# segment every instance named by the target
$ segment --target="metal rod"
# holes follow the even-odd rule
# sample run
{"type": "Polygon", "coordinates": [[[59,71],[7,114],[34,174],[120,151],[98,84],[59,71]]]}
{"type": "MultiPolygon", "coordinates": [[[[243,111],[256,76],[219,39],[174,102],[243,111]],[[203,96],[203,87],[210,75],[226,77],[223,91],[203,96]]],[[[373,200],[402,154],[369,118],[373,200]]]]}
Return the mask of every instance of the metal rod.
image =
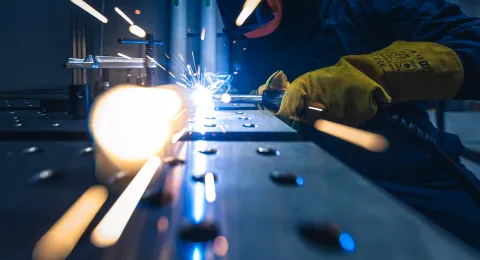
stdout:
{"type": "MultiPolygon", "coordinates": [[[[262,96],[260,95],[240,95],[232,94],[234,95],[230,95],[231,99],[231,102],[237,102],[241,101],[248,102],[262,102],[262,96]]],[[[222,94],[216,94],[212,97],[216,100],[221,100],[222,98],[222,94]]]]}

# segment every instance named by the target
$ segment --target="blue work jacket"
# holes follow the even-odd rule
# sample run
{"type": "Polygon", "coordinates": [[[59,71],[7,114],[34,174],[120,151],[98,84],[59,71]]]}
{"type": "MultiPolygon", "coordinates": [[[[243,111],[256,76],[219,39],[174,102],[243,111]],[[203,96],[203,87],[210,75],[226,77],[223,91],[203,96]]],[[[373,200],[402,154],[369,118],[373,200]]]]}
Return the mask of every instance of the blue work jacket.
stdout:
{"type": "MultiPolygon", "coordinates": [[[[319,0],[310,1],[284,0],[284,18],[278,30],[268,37],[238,42],[233,48],[247,48],[236,62],[242,65],[235,82],[237,89],[247,85],[253,88],[265,83],[266,79],[274,72],[280,69],[285,72],[290,81],[307,72],[333,65],[343,56],[370,53],[384,48],[396,41],[418,41],[435,42],[449,47],[455,51],[462,61],[465,73],[465,80],[462,89],[458,95],[459,99],[480,99],[480,73],[475,71],[480,65],[480,19],[467,17],[457,5],[441,0],[319,0]]],[[[480,231],[480,210],[451,173],[445,170],[434,156],[420,146],[418,140],[401,134],[381,115],[377,115],[361,127],[367,130],[384,135],[390,142],[390,149],[384,153],[373,153],[327,135],[307,129],[303,132],[304,136],[312,140],[336,157],[430,219],[472,245],[480,249],[480,239],[476,239],[480,231]]],[[[430,120],[421,102],[393,105],[392,111],[414,123],[435,138],[439,139],[439,133],[430,120]]],[[[442,147],[455,161],[465,149],[456,135],[445,134],[442,147]]]]}

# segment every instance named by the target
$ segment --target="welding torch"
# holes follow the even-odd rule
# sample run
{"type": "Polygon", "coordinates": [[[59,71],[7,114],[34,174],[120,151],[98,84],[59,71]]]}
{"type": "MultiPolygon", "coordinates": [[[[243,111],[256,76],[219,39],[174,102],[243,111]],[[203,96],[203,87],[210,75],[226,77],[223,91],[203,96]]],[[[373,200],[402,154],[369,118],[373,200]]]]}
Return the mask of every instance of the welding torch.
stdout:
{"type": "MultiPolygon", "coordinates": [[[[235,94],[229,95],[229,102],[238,103],[260,103],[266,108],[274,111],[278,111],[284,96],[285,90],[266,90],[260,95],[241,95],[235,94]]],[[[217,94],[213,96],[214,101],[223,101],[225,94],[217,94]]]]}

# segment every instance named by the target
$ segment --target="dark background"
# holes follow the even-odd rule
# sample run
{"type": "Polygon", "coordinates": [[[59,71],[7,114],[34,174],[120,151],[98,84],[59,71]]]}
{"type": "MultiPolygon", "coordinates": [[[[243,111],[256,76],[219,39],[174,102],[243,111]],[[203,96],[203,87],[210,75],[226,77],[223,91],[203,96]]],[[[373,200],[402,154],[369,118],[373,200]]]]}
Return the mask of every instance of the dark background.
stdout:
{"type": "MultiPolygon", "coordinates": [[[[65,88],[72,83],[72,71],[63,67],[68,58],[73,57],[72,28],[72,18],[76,15],[86,26],[87,55],[99,55],[99,39],[101,22],[67,0],[51,0],[47,1],[29,0],[22,1],[2,1],[2,9],[0,17],[0,34],[2,38],[0,47],[2,60],[0,67],[2,82],[0,86],[0,92],[37,89],[65,88]]],[[[146,31],[154,34],[156,39],[165,41],[165,46],[156,47],[156,58],[161,63],[165,62],[164,52],[169,53],[170,15],[170,0],[107,0],[105,16],[110,20],[105,26],[105,40],[104,55],[116,56],[119,52],[132,57],[142,57],[144,50],[143,46],[133,45],[121,45],[116,42],[119,37],[135,38],[128,30],[128,24],[114,11],[114,7],[118,7],[128,15],[132,20],[146,31]],[[135,10],[141,10],[141,15],[135,15],[135,10]]],[[[186,0],[188,5],[188,27],[192,33],[201,31],[200,20],[200,0],[186,0]]],[[[125,81],[126,70],[111,70],[111,83],[114,85],[125,81]]],[[[224,54],[217,57],[217,67],[219,71],[230,72],[228,58],[224,54]]],[[[199,59],[199,37],[193,36],[188,38],[187,49],[196,53],[199,59]]],[[[157,69],[157,84],[168,83],[168,75],[164,71],[157,69]]],[[[223,37],[218,37],[217,48],[229,48],[228,41],[223,37]]],[[[101,0],[85,0],[89,4],[100,12],[101,8],[101,0]]],[[[97,78],[97,71],[89,71],[89,82],[97,78]]],[[[218,16],[218,32],[221,32],[222,24],[218,16]]],[[[139,75],[141,70],[135,70],[132,74],[139,75]]]]}
{"type": "MultiPolygon", "coordinates": [[[[73,56],[72,45],[72,18],[75,14],[85,23],[87,38],[87,55],[99,55],[99,38],[100,22],[67,0],[42,1],[34,0],[3,1],[0,16],[1,54],[0,73],[2,81],[0,85],[0,92],[33,89],[65,88],[72,83],[72,71],[62,67],[68,58],[73,56]]],[[[105,26],[105,45],[104,54],[113,56],[120,52],[133,57],[141,57],[143,53],[143,46],[121,45],[116,42],[118,37],[133,37],[128,31],[128,24],[114,11],[114,7],[119,7],[137,24],[149,32],[153,33],[156,39],[165,41],[166,45],[156,48],[156,58],[160,63],[165,62],[164,52],[169,53],[170,7],[170,0],[106,0],[106,17],[110,20],[105,26]],[[135,10],[141,10],[141,15],[133,14],[135,10]]],[[[236,61],[243,53],[241,44],[232,44],[224,37],[218,37],[217,50],[221,48],[233,48],[227,52],[218,51],[217,64],[217,71],[228,72],[232,73],[240,64],[236,61]]],[[[192,33],[201,31],[200,20],[200,2],[205,0],[186,0],[188,5],[188,28],[192,33]]],[[[461,6],[468,15],[476,16],[480,14],[480,0],[450,0],[461,6]]],[[[126,70],[111,70],[111,83],[114,85],[125,81],[126,70]]],[[[199,37],[188,37],[187,50],[199,53],[199,37]]],[[[157,84],[168,83],[168,76],[164,71],[157,69],[157,84]]],[[[101,0],[85,0],[93,7],[100,11],[101,0]]],[[[90,71],[88,77],[89,82],[97,78],[97,71],[90,71]]],[[[217,22],[217,32],[221,32],[222,24],[219,16],[217,22]]],[[[140,74],[138,70],[133,72],[134,76],[140,74]]]]}

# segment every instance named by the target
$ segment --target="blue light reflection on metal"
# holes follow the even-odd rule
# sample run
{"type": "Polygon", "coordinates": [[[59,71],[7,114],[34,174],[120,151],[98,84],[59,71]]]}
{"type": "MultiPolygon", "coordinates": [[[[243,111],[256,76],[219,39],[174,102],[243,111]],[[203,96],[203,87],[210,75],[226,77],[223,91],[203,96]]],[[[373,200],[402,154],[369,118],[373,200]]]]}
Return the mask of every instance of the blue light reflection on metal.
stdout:
{"type": "Polygon", "coordinates": [[[194,190],[193,195],[194,197],[192,201],[193,203],[193,219],[195,223],[200,223],[203,218],[204,218],[205,212],[205,192],[203,183],[198,182],[194,184],[194,190]]]}
{"type": "Polygon", "coordinates": [[[304,182],[303,178],[299,177],[297,177],[296,182],[299,186],[303,186],[304,182]]]}
{"type": "MultiPolygon", "coordinates": [[[[184,195],[188,196],[188,203],[184,204],[189,208],[186,209],[187,215],[189,219],[193,223],[200,223],[204,219],[206,210],[205,193],[205,187],[204,183],[191,181],[187,183],[189,192],[184,195]]],[[[195,156],[192,172],[195,173],[203,173],[207,171],[207,158],[204,156],[195,156]]],[[[197,141],[194,146],[194,151],[199,151],[206,150],[208,145],[205,141],[197,141]]]]}
{"type": "Polygon", "coordinates": [[[194,247],[192,251],[192,258],[190,259],[195,260],[202,260],[202,250],[200,246],[198,245],[194,246],[194,247]]]}
{"type": "Polygon", "coordinates": [[[352,252],[354,251],[356,246],[355,243],[354,239],[350,234],[346,233],[342,233],[339,237],[339,243],[343,250],[344,249],[346,251],[352,252]]]}

